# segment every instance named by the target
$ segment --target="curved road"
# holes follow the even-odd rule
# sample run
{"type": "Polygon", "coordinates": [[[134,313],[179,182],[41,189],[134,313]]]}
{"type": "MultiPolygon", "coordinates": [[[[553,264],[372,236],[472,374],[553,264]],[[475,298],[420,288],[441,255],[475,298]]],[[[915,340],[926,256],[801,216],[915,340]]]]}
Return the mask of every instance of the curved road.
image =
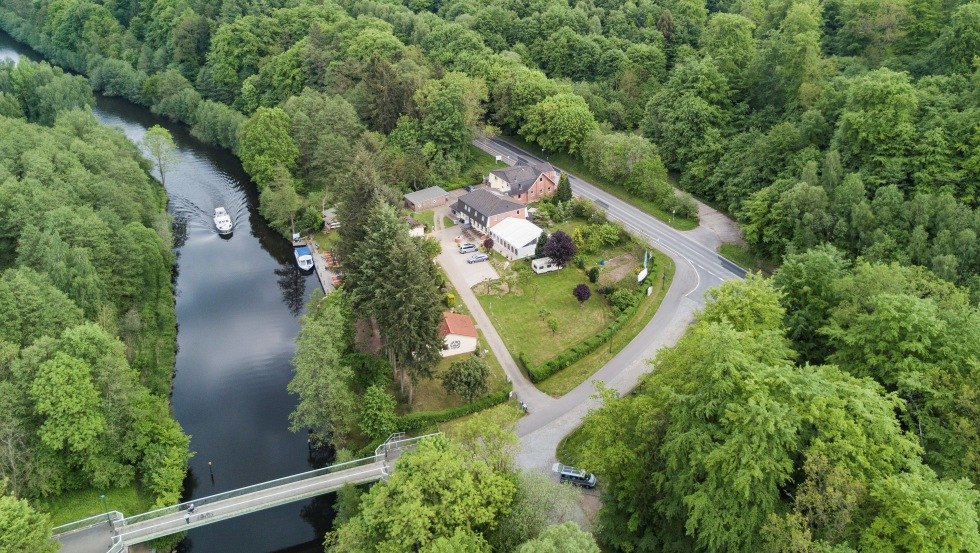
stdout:
{"type": "MultiPolygon", "coordinates": [[[[697,241],[687,233],[677,230],[626,202],[568,173],[574,194],[591,200],[605,210],[610,219],[620,222],[638,238],[647,240],[651,246],[671,257],[677,266],[673,281],[657,313],[637,337],[588,380],[557,400],[539,393],[528,402],[530,413],[519,422],[517,430],[521,445],[517,458],[518,464],[525,468],[548,469],[554,461],[556,449],[562,438],[579,426],[589,410],[600,405],[594,398],[596,380],[624,394],[635,386],[641,375],[649,369],[648,361],[660,347],[673,345],[683,334],[698,308],[703,305],[705,292],[727,280],[744,277],[746,271],[697,241]]],[[[475,140],[474,145],[492,155],[499,156],[510,165],[519,165],[542,160],[502,139],[475,140]]],[[[534,385],[527,382],[514,390],[534,385]]]]}

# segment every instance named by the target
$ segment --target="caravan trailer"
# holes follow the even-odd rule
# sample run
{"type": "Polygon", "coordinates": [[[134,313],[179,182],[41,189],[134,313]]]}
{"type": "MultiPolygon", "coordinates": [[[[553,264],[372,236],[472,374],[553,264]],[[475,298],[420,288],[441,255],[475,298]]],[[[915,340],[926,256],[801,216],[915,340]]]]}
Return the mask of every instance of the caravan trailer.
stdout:
{"type": "Polygon", "coordinates": [[[536,274],[541,274],[558,270],[562,267],[556,263],[549,257],[544,257],[542,258],[534,259],[531,263],[532,269],[536,274]]]}

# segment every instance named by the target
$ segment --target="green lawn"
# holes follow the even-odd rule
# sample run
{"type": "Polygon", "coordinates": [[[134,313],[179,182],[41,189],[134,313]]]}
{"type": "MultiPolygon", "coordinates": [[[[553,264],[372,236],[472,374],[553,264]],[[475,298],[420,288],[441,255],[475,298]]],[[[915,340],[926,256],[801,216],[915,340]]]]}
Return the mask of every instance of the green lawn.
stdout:
{"type": "Polygon", "coordinates": [[[103,491],[90,489],[67,492],[54,497],[38,500],[36,504],[40,510],[50,513],[55,526],[78,520],[103,513],[107,507],[109,511],[118,511],[128,516],[148,511],[152,505],[152,498],[142,497],[134,485],[129,487],[112,489],[103,491]],[[105,508],[99,496],[103,494],[106,496],[105,508]]]}
{"type": "Polygon", "coordinates": [[[433,210],[426,210],[424,211],[416,212],[409,215],[416,220],[423,223],[426,227],[426,232],[430,232],[433,230],[434,222],[434,214],[433,210]]]}
{"type": "MultiPolygon", "coordinates": [[[[439,378],[442,373],[448,369],[452,362],[464,359],[471,354],[465,354],[443,358],[433,371],[433,378],[420,380],[416,385],[412,406],[402,406],[401,410],[405,412],[435,411],[458,406],[463,404],[463,400],[458,396],[449,394],[445,391],[439,378]]],[[[489,392],[498,391],[506,385],[506,377],[501,366],[487,344],[481,332],[478,344],[478,350],[488,350],[487,356],[483,357],[490,369],[489,392]]]]}
{"type": "Polygon", "coordinates": [[[498,281],[488,287],[481,285],[474,287],[474,291],[493,323],[508,349],[516,359],[522,350],[534,366],[543,363],[561,351],[596,333],[612,320],[612,312],[604,299],[596,294],[580,306],[572,292],[576,285],[589,282],[584,272],[572,266],[554,272],[538,275],[530,271],[528,260],[521,260],[514,264],[522,268],[520,272],[504,279],[513,281],[510,290],[498,281]],[[546,322],[550,317],[558,321],[558,329],[553,333],[546,322]]]}
{"type": "Polygon", "coordinates": [[[461,417],[438,425],[438,430],[452,436],[454,432],[460,425],[476,416],[486,417],[496,426],[504,428],[512,427],[524,415],[516,400],[511,400],[482,411],[461,417]]]}
{"type": "Polygon", "coordinates": [[[321,252],[334,250],[337,246],[340,240],[340,234],[335,230],[328,232],[321,231],[312,236],[319,247],[321,252]]]}
{"type": "Polygon", "coordinates": [[[697,227],[698,223],[696,219],[690,219],[675,217],[652,202],[632,196],[620,185],[606,181],[588,170],[581,161],[566,153],[545,153],[537,146],[527,142],[519,137],[508,136],[503,138],[537,156],[550,162],[557,167],[589,182],[618,198],[628,202],[645,212],[657,218],[678,230],[689,230],[697,227]]]}
{"type": "Polygon", "coordinates": [[[469,146],[470,158],[470,162],[460,171],[459,175],[453,178],[436,184],[447,190],[453,190],[465,187],[465,186],[479,184],[485,178],[490,171],[494,169],[507,167],[507,164],[500,162],[496,162],[494,157],[486,153],[472,145],[469,146]]]}
{"type": "Polygon", "coordinates": [[[564,438],[559,444],[555,455],[560,463],[573,466],[581,468],[581,452],[585,446],[585,437],[582,427],[579,427],[564,438]]]}
{"type": "Polygon", "coordinates": [[[444,228],[449,228],[458,224],[449,217],[445,216],[443,218],[443,224],[444,228]]]}
{"type": "Polygon", "coordinates": [[[537,384],[538,388],[551,395],[558,397],[567,393],[588,379],[633,340],[655,315],[672,281],[675,269],[672,259],[654,250],[655,270],[651,271],[653,275],[650,279],[653,292],[649,297],[644,296],[643,301],[633,319],[617,332],[609,341],[594,352],[545,380],[537,384]],[[666,278],[662,277],[666,271],[666,278]]]}
{"type": "Polygon", "coordinates": [[[767,275],[772,273],[775,268],[774,264],[767,260],[754,254],[748,246],[730,243],[725,243],[720,245],[719,252],[721,255],[749,271],[761,271],[767,275]]]}

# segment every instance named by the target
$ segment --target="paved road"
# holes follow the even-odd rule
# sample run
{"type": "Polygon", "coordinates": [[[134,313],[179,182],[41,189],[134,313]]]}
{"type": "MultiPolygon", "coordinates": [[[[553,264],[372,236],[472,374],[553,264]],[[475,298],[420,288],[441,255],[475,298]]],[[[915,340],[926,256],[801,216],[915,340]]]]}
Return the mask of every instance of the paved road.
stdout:
{"type": "MultiPolygon", "coordinates": [[[[580,425],[588,410],[599,406],[593,398],[596,380],[600,380],[623,394],[635,386],[640,376],[650,368],[647,362],[661,347],[673,345],[683,334],[698,308],[703,305],[705,292],[727,280],[744,277],[745,271],[699,242],[696,235],[679,231],[570,173],[569,178],[574,194],[591,200],[605,210],[610,219],[621,222],[635,235],[672,258],[676,265],[673,282],[655,316],[633,341],[587,381],[559,399],[545,402],[520,421],[517,430],[522,445],[516,461],[524,468],[547,469],[554,460],[555,452],[561,439],[580,425]]],[[[501,139],[475,140],[474,145],[492,155],[498,155],[511,166],[541,160],[531,154],[501,139]]]]}

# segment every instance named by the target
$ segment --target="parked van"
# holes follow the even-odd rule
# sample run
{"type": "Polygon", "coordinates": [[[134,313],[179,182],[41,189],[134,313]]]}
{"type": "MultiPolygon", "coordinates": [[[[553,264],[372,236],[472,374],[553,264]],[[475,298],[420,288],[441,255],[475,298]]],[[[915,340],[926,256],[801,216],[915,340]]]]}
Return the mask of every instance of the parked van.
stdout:
{"type": "Polygon", "coordinates": [[[541,274],[558,270],[562,268],[549,257],[543,257],[531,261],[532,270],[537,274],[541,274]]]}
{"type": "Polygon", "coordinates": [[[597,481],[595,476],[580,469],[559,463],[555,463],[551,469],[559,475],[559,481],[563,483],[567,482],[579,486],[587,488],[595,488],[597,481]]]}
{"type": "Polygon", "coordinates": [[[464,243],[459,245],[459,253],[463,254],[477,251],[477,245],[470,243],[464,243]]]}

